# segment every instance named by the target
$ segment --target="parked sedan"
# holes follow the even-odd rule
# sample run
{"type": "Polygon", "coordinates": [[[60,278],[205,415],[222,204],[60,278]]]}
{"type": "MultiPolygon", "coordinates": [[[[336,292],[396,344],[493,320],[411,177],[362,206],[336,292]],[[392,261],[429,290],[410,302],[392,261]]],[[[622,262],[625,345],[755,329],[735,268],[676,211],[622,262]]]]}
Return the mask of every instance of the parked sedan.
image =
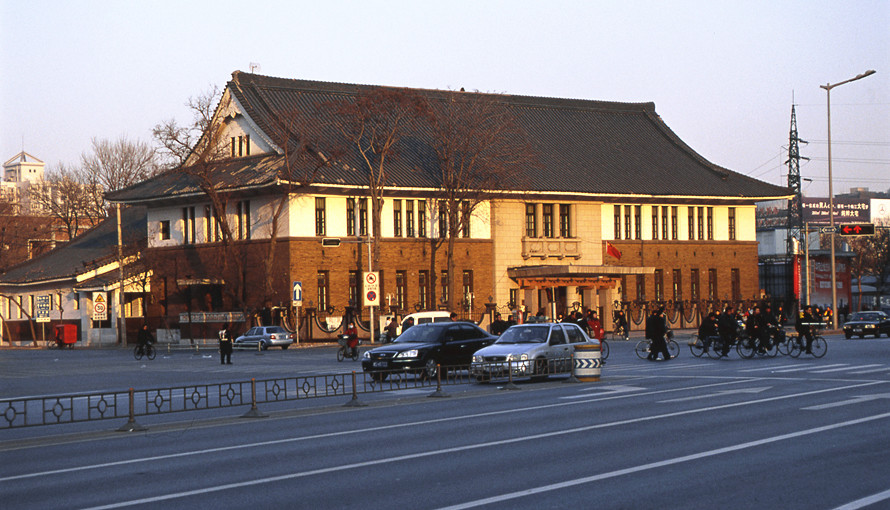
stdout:
{"type": "Polygon", "coordinates": [[[531,324],[515,325],[507,329],[494,344],[477,351],[474,355],[470,370],[471,374],[480,380],[496,376],[502,376],[511,371],[514,376],[529,376],[534,379],[545,378],[556,369],[561,368],[567,372],[570,368],[569,361],[577,345],[592,343],[597,344],[598,340],[590,339],[580,327],[572,323],[546,323],[544,324],[531,324]]]}
{"type": "Polygon", "coordinates": [[[883,334],[890,336],[890,316],[882,311],[866,311],[853,313],[848,320],[843,326],[845,337],[848,339],[855,335],[862,339],[867,335],[874,335],[876,338],[883,334]]]}
{"type": "Polygon", "coordinates": [[[244,334],[238,337],[234,341],[234,348],[250,348],[255,350],[259,346],[260,349],[265,350],[272,346],[280,347],[285,351],[294,341],[295,335],[278,326],[267,326],[263,327],[254,327],[250,329],[244,334]]]}
{"type": "Polygon", "coordinates": [[[417,324],[406,330],[391,343],[368,351],[363,354],[362,365],[364,371],[371,373],[374,379],[382,381],[392,372],[415,369],[422,369],[425,376],[432,378],[437,375],[437,366],[441,366],[444,372],[447,366],[469,365],[474,352],[485,346],[490,345],[497,338],[472,323],[464,322],[417,324]]]}

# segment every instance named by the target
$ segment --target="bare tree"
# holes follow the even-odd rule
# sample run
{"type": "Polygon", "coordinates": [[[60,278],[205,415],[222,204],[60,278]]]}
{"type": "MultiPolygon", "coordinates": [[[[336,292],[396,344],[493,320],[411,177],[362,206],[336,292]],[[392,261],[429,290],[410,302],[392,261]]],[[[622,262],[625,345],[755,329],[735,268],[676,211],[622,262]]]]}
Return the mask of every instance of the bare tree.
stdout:
{"type": "Polygon", "coordinates": [[[186,104],[192,115],[192,121],[187,124],[180,124],[173,118],[156,125],[153,129],[153,138],[159,146],[158,151],[163,165],[169,168],[174,168],[184,165],[194,149],[212,124],[216,106],[221,97],[221,91],[216,85],[208,90],[189,99],[186,104]]]}
{"type": "Polygon", "coordinates": [[[367,173],[374,240],[372,256],[375,266],[379,266],[379,247],[381,235],[381,214],[383,189],[388,183],[388,165],[398,154],[402,138],[412,132],[428,114],[428,106],[424,97],[411,90],[380,87],[375,87],[361,92],[355,96],[341,99],[330,104],[335,119],[333,127],[341,136],[358,160],[356,164],[367,173]]]}
{"type": "Polygon", "coordinates": [[[858,280],[859,303],[860,311],[862,304],[862,277],[871,276],[875,278],[876,295],[880,298],[883,294],[887,282],[890,277],[890,225],[877,225],[874,236],[867,236],[857,237],[849,242],[854,255],[850,263],[852,276],[858,280]]]}
{"type": "MultiPolygon", "coordinates": [[[[480,204],[494,197],[498,192],[518,183],[523,168],[534,164],[535,158],[525,135],[508,105],[495,95],[460,92],[448,92],[443,99],[431,102],[431,114],[432,147],[436,157],[435,165],[442,187],[436,192],[439,214],[446,217],[447,232],[439,232],[439,238],[432,241],[431,274],[435,275],[435,254],[442,241],[447,242],[448,308],[454,310],[458,297],[455,284],[457,280],[454,256],[456,238],[470,236],[471,217],[480,204]]],[[[430,291],[435,301],[435,283],[430,291]]]]}
{"type": "Polygon", "coordinates": [[[155,150],[147,143],[140,141],[130,141],[124,135],[113,141],[105,139],[92,138],[92,152],[83,154],[81,158],[81,169],[82,181],[92,185],[107,192],[115,191],[135,184],[152,176],[158,172],[159,167],[157,163],[155,150]]]}
{"type": "Polygon", "coordinates": [[[62,226],[69,241],[77,236],[82,230],[94,226],[106,217],[101,189],[91,184],[84,184],[81,180],[80,170],[75,167],[70,167],[61,162],[56,168],[49,168],[45,175],[44,182],[32,187],[30,191],[30,197],[41,213],[53,218],[62,226]]]}

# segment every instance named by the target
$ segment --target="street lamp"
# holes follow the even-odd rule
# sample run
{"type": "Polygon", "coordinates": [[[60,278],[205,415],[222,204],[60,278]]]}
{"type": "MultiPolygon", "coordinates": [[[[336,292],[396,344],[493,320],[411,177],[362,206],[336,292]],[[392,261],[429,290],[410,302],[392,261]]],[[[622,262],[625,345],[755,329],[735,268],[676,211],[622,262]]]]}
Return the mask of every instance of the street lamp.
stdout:
{"type": "Polygon", "coordinates": [[[834,202],[832,172],[830,106],[830,92],[832,88],[864,78],[876,73],[876,70],[869,70],[850,79],[833,84],[819,85],[827,92],[827,115],[828,129],[827,133],[828,147],[828,170],[830,234],[830,258],[831,283],[832,291],[832,328],[837,330],[838,326],[837,299],[836,274],[835,247],[835,235],[834,202]]]}

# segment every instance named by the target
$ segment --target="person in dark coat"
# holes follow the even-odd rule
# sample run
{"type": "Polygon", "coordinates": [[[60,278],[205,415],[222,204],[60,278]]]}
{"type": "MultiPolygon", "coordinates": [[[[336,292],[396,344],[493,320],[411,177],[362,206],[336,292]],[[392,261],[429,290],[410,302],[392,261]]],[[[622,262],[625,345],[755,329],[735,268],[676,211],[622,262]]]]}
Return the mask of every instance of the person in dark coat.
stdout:
{"type": "Polygon", "coordinates": [[[501,315],[498,311],[495,314],[495,320],[491,323],[490,328],[491,334],[495,335],[499,335],[503,333],[509,326],[507,322],[503,320],[501,315]]]}
{"type": "Polygon", "coordinates": [[[795,324],[795,328],[800,336],[806,338],[805,351],[808,355],[812,353],[812,345],[814,338],[811,325],[817,321],[813,314],[812,306],[806,306],[804,312],[799,314],[795,324]]]}
{"type": "Polygon", "coordinates": [[[666,337],[668,328],[664,314],[664,307],[658,309],[646,319],[646,337],[651,341],[650,352],[647,358],[652,361],[656,361],[660,352],[664,361],[670,360],[670,356],[667,346],[666,337]]]}
{"type": "MultiPolygon", "coordinates": [[[[139,348],[141,352],[145,352],[146,346],[154,343],[154,339],[151,334],[148,328],[148,324],[144,324],[142,328],[138,331],[137,341],[139,348]]],[[[57,341],[61,347],[61,339],[57,339],[57,341]]]]}
{"type": "Polygon", "coordinates": [[[708,316],[703,320],[698,331],[698,337],[702,342],[704,347],[704,351],[706,354],[709,350],[714,338],[718,336],[718,323],[717,314],[714,312],[710,312],[708,316]]]}
{"type": "Polygon", "coordinates": [[[232,364],[231,357],[233,350],[233,337],[228,324],[225,324],[219,332],[219,349],[221,358],[221,364],[232,364]]]}
{"type": "Polygon", "coordinates": [[[738,330],[738,321],[734,313],[734,310],[732,306],[728,306],[720,316],[718,322],[718,332],[721,338],[723,345],[721,356],[724,357],[728,356],[729,351],[736,338],[738,330]]]}
{"type": "Polygon", "coordinates": [[[623,310],[619,310],[616,314],[616,321],[617,325],[626,341],[629,337],[629,326],[627,321],[626,316],[623,310]]]}
{"type": "Polygon", "coordinates": [[[751,342],[753,342],[753,346],[757,351],[761,353],[765,352],[765,341],[768,334],[768,330],[764,315],[762,314],[759,306],[755,306],[752,313],[749,316],[746,323],[746,331],[751,342]]]}

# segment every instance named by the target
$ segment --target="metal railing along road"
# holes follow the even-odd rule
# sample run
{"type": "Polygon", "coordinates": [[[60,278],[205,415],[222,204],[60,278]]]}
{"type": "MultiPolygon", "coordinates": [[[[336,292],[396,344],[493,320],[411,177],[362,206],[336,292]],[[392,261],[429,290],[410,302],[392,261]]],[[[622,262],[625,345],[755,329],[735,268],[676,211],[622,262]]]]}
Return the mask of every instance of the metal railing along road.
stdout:
{"type": "MultiPolygon", "coordinates": [[[[135,418],[171,413],[251,406],[245,417],[262,417],[257,405],[299,400],[343,396],[350,396],[351,400],[345,405],[364,405],[358,402],[358,395],[416,388],[437,388],[431,396],[446,396],[440,388],[444,385],[457,385],[481,381],[512,380],[515,370],[487,371],[486,376],[475,376],[468,366],[439,367],[434,377],[428,377],[425,369],[367,373],[352,373],[277,378],[148,389],[72,394],[49,396],[0,399],[0,429],[8,429],[48,425],[69,424],[99,420],[128,419],[127,424],[117,430],[140,430],[135,418]]],[[[547,366],[547,374],[570,373],[572,362],[567,358],[561,363],[554,359],[547,366]]]]}

